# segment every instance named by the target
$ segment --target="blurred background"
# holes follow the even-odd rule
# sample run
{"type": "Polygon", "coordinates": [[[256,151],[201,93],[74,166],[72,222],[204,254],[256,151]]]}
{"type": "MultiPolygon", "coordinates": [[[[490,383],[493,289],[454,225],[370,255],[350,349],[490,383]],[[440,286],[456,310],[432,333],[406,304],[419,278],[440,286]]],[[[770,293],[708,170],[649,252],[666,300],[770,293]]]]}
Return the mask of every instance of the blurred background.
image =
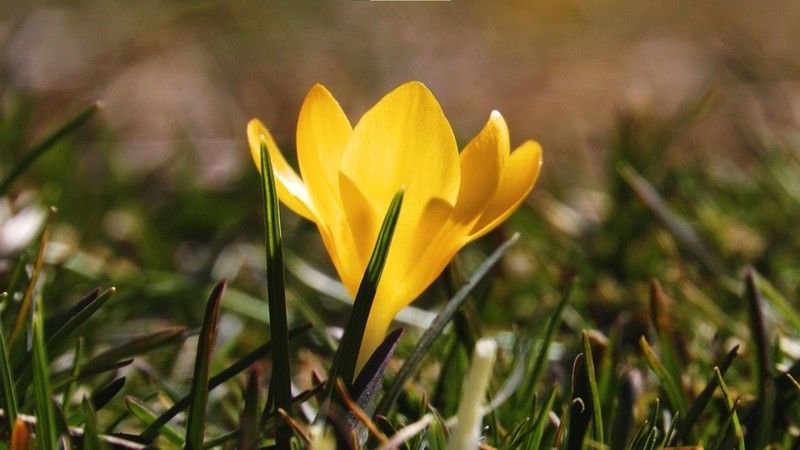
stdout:
{"type": "MultiPolygon", "coordinates": [[[[421,80],[436,94],[461,144],[469,141],[496,108],[508,120],[513,146],[532,138],[544,147],[544,169],[531,198],[507,226],[461,256],[466,269],[472,268],[512,230],[523,230],[523,242],[508,256],[491,292],[475,306],[484,321],[507,328],[509,322],[527,323],[556,302],[567,280],[578,273],[587,286],[578,310],[600,324],[644,302],[648,279],[659,277],[673,296],[687,298],[711,317],[736,300],[717,283],[706,296],[707,273],[737,275],[741,268],[751,264],[774,281],[780,293],[796,294],[800,281],[795,256],[800,244],[792,229],[800,196],[796,178],[800,112],[800,3],[784,1],[524,1],[374,2],[343,0],[109,1],[0,1],[0,89],[2,120],[0,163],[6,169],[49,131],[94,101],[102,101],[102,113],[34,164],[1,201],[0,241],[4,278],[11,279],[12,258],[25,248],[30,258],[49,205],[58,207],[47,259],[54,269],[45,288],[57,302],[72,300],[98,285],[119,287],[114,303],[126,307],[107,310],[106,338],[166,326],[161,320],[197,326],[210,283],[227,276],[233,283],[225,302],[232,335],[247,320],[265,321],[261,208],[258,178],[246,151],[245,124],[252,116],[262,119],[287,154],[292,154],[296,119],[304,95],[315,82],[329,87],[353,122],[383,95],[406,80],[421,80]],[[657,214],[619,169],[622,162],[636,169],[695,231],[688,239],[657,214]]],[[[284,228],[292,271],[290,305],[313,320],[317,301],[299,302],[297,298],[322,297],[321,303],[342,294],[313,268],[332,273],[313,226],[284,213],[284,228]]],[[[576,329],[585,324],[578,314],[571,320],[576,329]]]]}
{"type": "Polygon", "coordinates": [[[226,187],[246,163],[242,128],[250,117],[261,117],[285,147],[292,146],[297,112],[305,94],[315,82],[330,88],[354,123],[366,109],[395,86],[407,80],[423,80],[438,97],[460,140],[466,140],[479,130],[493,108],[505,114],[515,143],[532,138],[541,142],[547,154],[543,186],[555,179],[596,188],[603,178],[597,169],[620,111],[635,110],[637,114],[664,118],[673,115],[682,105],[711,90],[717,93],[713,107],[671,152],[695,162],[704,155],[740,161],[742,127],[757,133],[787,131],[798,124],[797,58],[800,29],[794,24],[800,6],[786,1],[748,2],[528,1],[370,2],[343,0],[184,1],[107,2],[103,1],[1,2],[2,91],[27,93],[38,98],[37,123],[67,114],[91,101],[101,100],[106,106],[102,119],[120,144],[111,161],[117,169],[141,176],[170,163],[180,148],[189,146],[201,186],[226,187]]]}

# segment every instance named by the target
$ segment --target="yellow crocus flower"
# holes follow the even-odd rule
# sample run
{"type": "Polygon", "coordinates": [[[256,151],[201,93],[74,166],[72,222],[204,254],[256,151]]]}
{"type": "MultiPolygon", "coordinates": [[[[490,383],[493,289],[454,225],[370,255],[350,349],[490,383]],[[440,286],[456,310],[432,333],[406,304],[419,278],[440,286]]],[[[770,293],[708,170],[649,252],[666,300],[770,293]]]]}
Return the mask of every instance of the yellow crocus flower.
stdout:
{"type": "Polygon", "coordinates": [[[287,207],[317,224],[323,242],[346,289],[354,298],[372,252],[386,211],[395,193],[405,187],[404,200],[387,259],[368,320],[359,356],[359,370],[383,339],[395,315],[423,292],[438,276],[460,248],[490,231],[509,216],[525,198],[533,187],[541,166],[541,146],[528,140],[511,153],[507,125],[499,112],[492,112],[486,125],[459,153],[452,129],[432,93],[421,82],[409,82],[394,89],[368,110],[353,128],[337,102],[325,87],[316,84],[309,92],[299,114],[296,139],[300,177],[286,161],[266,127],[255,118],[248,123],[247,131],[250,150],[256,166],[260,169],[260,137],[265,138],[273,166],[279,198],[287,207]]]}

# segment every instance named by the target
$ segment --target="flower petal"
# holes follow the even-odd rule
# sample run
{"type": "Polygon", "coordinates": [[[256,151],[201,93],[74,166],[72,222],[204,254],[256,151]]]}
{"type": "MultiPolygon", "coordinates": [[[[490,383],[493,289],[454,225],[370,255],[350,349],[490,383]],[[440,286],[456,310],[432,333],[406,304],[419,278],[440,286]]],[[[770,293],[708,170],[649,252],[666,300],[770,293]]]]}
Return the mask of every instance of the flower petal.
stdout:
{"type": "Polygon", "coordinates": [[[449,262],[455,252],[446,257],[437,251],[440,243],[431,239],[447,222],[454,208],[450,204],[435,197],[427,204],[421,221],[413,226],[401,229],[398,224],[378,287],[363,339],[359,357],[360,362],[365,360],[383,340],[394,316],[402,309],[418,297],[442,271],[449,262]]]}
{"type": "Polygon", "coordinates": [[[481,214],[496,192],[499,185],[502,170],[510,151],[509,144],[509,135],[507,125],[499,112],[493,110],[488,121],[482,130],[471,140],[460,154],[461,184],[458,198],[452,218],[453,222],[471,227],[481,214]]]}
{"type": "Polygon", "coordinates": [[[325,220],[330,217],[342,214],[338,186],[338,173],[343,151],[352,133],[352,128],[346,116],[339,105],[327,89],[317,83],[309,92],[304,102],[299,115],[296,141],[300,171],[310,196],[320,217],[325,220]]]}
{"type": "MultiPolygon", "coordinates": [[[[388,94],[364,115],[355,128],[342,157],[339,189],[343,205],[359,256],[358,277],[362,274],[377,237],[384,215],[393,196],[401,187],[405,187],[405,196],[384,275],[391,273],[408,274],[432,235],[422,231],[434,233],[441,224],[441,218],[432,219],[427,216],[429,205],[434,198],[451,209],[457,200],[460,181],[459,157],[453,133],[438,103],[425,86],[417,82],[402,85],[388,94]]],[[[413,298],[402,300],[409,303],[413,298]]]]}
{"type": "Polygon", "coordinates": [[[343,174],[339,176],[339,185],[342,201],[346,208],[346,224],[339,228],[349,231],[349,236],[343,232],[338,235],[342,240],[337,245],[337,251],[341,252],[338,263],[334,261],[342,281],[350,294],[354,298],[362,278],[375,243],[377,239],[377,234],[381,223],[377,213],[358,186],[343,174]],[[344,241],[350,245],[343,245],[344,241]]]}
{"type": "Polygon", "coordinates": [[[317,223],[324,243],[336,270],[350,293],[354,296],[361,276],[355,277],[352,268],[356,249],[340,199],[339,182],[339,167],[344,149],[352,133],[352,128],[346,116],[337,102],[326,88],[317,83],[308,93],[301,109],[298,121],[297,136],[298,159],[301,173],[319,219],[317,223]]]}
{"type": "Polygon", "coordinates": [[[252,158],[260,173],[261,165],[260,137],[263,135],[266,141],[276,180],[276,187],[281,201],[288,207],[300,215],[312,221],[317,222],[314,206],[302,181],[292,167],[286,161],[268,130],[258,119],[252,119],[247,126],[248,141],[252,158]]]}
{"type": "Polygon", "coordinates": [[[514,211],[530,192],[538,176],[542,162],[540,145],[532,141],[527,141],[511,153],[503,169],[498,189],[468,237],[470,241],[475,239],[487,233],[514,212],[514,211]]]}
{"type": "Polygon", "coordinates": [[[372,354],[384,340],[388,331],[395,314],[388,310],[378,307],[378,303],[373,303],[373,307],[370,312],[363,336],[356,367],[356,371],[359,372],[372,354]]]}
{"type": "Polygon", "coordinates": [[[375,210],[383,213],[400,187],[406,186],[406,193],[403,206],[404,211],[421,212],[431,197],[440,197],[452,205],[456,202],[460,181],[460,173],[456,143],[453,133],[437,101],[426,87],[418,82],[410,82],[400,86],[385,96],[360,119],[342,156],[341,171],[361,189],[369,189],[367,197],[375,210]]]}
{"type": "Polygon", "coordinates": [[[444,227],[452,213],[453,207],[441,199],[434,198],[427,204],[420,221],[402,229],[398,225],[376,295],[381,301],[382,307],[391,311],[395,314],[418,297],[441,272],[453,256],[446,257],[439,251],[441,243],[446,242],[431,239],[444,227]]]}

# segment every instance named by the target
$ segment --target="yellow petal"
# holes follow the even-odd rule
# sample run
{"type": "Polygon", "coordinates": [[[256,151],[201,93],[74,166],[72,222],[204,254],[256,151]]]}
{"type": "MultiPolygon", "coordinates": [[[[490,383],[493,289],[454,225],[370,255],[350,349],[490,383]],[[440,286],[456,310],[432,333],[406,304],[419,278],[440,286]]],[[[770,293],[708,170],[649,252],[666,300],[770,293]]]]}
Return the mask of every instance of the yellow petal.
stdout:
{"type": "Polygon", "coordinates": [[[452,211],[452,206],[439,199],[433,199],[428,204],[424,221],[411,229],[414,233],[410,248],[399,245],[393,240],[384,270],[382,274],[366,327],[359,355],[359,371],[361,366],[383,340],[395,315],[402,309],[418,297],[438,276],[453,257],[457,249],[445,254],[439,250],[454,248],[450,241],[434,241],[429,238],[437,233],[438,228],[446,224],[452,211]]]}
{"type": "Polygon", "coordinates": [[[375,228],[380,226],[378,214],[372,207],[365,195],[358,186],[344,174],[340,174],[339,185],[342,201],[345,208],[347,225],[340,227],[349,231],[350,236],[343,236],[352,244],[349,248],[345,244],[338,247],[342,253],[348,252],[349,257],[341,257],[337,269],[343,283],[353,298],[354,298],[372,252],[372,248],[377,239],[377,232],[375,228]],[[370,241],[369,245],[364,241],[370,241]]]}
{"type": "Polygon", "coordinates": [[[542,162],[540,145],[532,141],[527,141],[511,153],[503,169],[499,186],[495,194],[471,232],[467,239],[473,240],[487,233],[514,212],[514,211],[530,192],[538,176],[542,162]]]}
{"type": "Polygon", "coordinates": [[[388,310],[378,307],[378,298],[376,298],[371,311],[365,328],[356,368],[356,373],[358,373],[375,350],[384,340],[395,315],[388,310]]]}
{"type": "Polygon", "coordinates": [[[507,125],[498,111],[492,111],[489,120],[482,130],[469,142],[460,155],[461,179],[460,191],[452,219],[456,223],[472,226],[494,195],[499,185],[501,172],[509,153],[509,135],[507,125]]]}
{"type": "Polygon", "coordinates": [[[351,295],[355,295],[359,280],[354,278],[350,269],[356,248],[341,203],[338,184],[339,168],[343,151],[352,133],[352,128],[344,112],[328,90],[317,83],[310,91],[306,97],[300,112],[297,131],[297,146],[300,171],[319,219],[317,223],[324,243],[334,265],[351,295]]]}
{"type": "Polygon", "coordinates": [[[461,185],[457,202],[449,217],[445,220],[440,216],[431,216],[426,222],[426,228],[417,229],[417,236],[432,236],[432,238],[417,239],[418,247],[406,253],[411,260],[403,267],[410,267],[410,273],[395,275],[399,279],[394,283],[397,300],[391,303],[399,303],[401,308],[407,305],[400,298],[413,299],[422,293],[440,274],[462,246],[468,242],[468,234],[494,196],[499,186],[501,173],[509,154],[509,141],[507,125],[501,115],[496,111],[491,114],[487,123],[478,135],[470,141],[460,155],[461,185]]]}
{"type": "Polygon", "coordinates": [[[291,166],[286,161],[268,130],[258,119],[252,119],[248,124],[247,129],[248,141],[252,158],[260,173],[261,167],[260,139],[263,135],[266,141],[276,180],[276,186],[280,200],[288,207],[300,215],[315,222],[317,221],[314,208],[305,185],[291,166]]]}
{"type": "Polygon", "coordinates": [[[447,222],[453,210],[452,206],[440,199],[434,198],[429,201],[419,221],[401,229],[399,223],[389,251],[386,265],[382,274],[376,297],[381,299],[382,308],[389,310],[395,314],[421,294],[427,287],[441,272],[452,257],[452,253],[449,258],[440,251],[441,245],[448,242],[431,239],[447,222]]]}
{"type": "Polygon", "coordinates": [[[456,203],[460,181],[459,157],[453,133],[438,103],[425,86],[417,82],[402,85],[388,94],[366,113],[355,127],[342,157],[340,180],[341,199],[360,256],[357,271],[360,278],[374,245],[384,215],[393,196],[401,187],[405,187],[404,200],[391,248],[401,255],[395,256],[390,253],[384,272],[410,273],[413,258],[407,257],[433,236],[423,234],[420,229],[439,224],[435,221],[428,223],[425,212],[432,199],[436,198],[450,207],[456,203]]]}
{"type": "Polygon", "coordinates": [[[437,101],[425,86],[417,82],[410,82],[400,86],[385,96],[363,116],[356,126],[342,158],[341,171],[360,188],[369,190],[367,197],[376,211],[384,212],[399,187],[406,186],[403,210],[421,211],[431,196],[438,196],[453,205],[457,199],[460,180],[458,154],[454,135],[437,101]]]}
{"type": "Polygon", "coordinates": [[[311,198],[320,217],[325,218],[341,213],[338,186],[338,174],[342,154],[352,132],[352,127],[339,105],[326,88],[317,84],[310,91],[306,97],[299,115],[296,141],[300,171],[311,198]]]}

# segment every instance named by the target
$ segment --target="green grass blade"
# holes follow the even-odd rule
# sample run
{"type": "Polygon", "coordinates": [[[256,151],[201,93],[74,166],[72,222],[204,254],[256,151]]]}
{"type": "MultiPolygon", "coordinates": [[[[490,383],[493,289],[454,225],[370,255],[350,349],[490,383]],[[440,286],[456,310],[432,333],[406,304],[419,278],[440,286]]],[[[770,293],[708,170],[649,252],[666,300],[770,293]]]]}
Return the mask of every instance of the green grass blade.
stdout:
{"type": "Polygon", "coordinates": [[[92,393],[91,398],[92,407],[96,411],[101,409],[122,390],[126,381],[126,377],[118,377],[100,389],[92,393]]]}
{"type": "Polygon", "coordinates": [[[243,449],[257,448],[261,430],[261,410],[259,385],[260,373],[259,366],[253,365],[248,373],[247,381],[244,398],[244,407],[240,419],[240,431],[238,434],[238,448],[243,449]]]}
{"type": "MultiPolygon", "coordinates": [[[[674,445],[687,441],[692,429],[697,424],[698,420],[713,396],[713,394],[718,385],[716,376],[714,374],[706,386],[697,397],[685,418],[678,423],[676,427],[676,432],[670,443],[674,445]]],[[[739,346],[737,344],[726,356],[724,360],[719,365],[719,370],[722,375],[726,373],[738,353],[739,346]]]]}
{"type": "Polygon", "coordinates": [[[581,450],[591,423],[591,403],[589,403],[591,395],[588,380],[587,372],[585,368],[587,355],[581,352],[574,358],[571,373],[571,389],[568,418],[569,416],[569,421],[565,431],[565,448],[568,450],[581,450]]]}
{"type": "MultiPolygon", "coordinates": [[[[272,342],[267,342],[238,360],[208,380],[208,390],[210,391],[245,370],[260,359],[271,353],[272,349],[272,342]]],[[[144,440],[149,441],[155,438],[160,427],[166,424],[179,413],[190,404],[192,398],[191,394],[180,399],[171,407],[157,418],[141,433],[140,437],[144,440]]],[[[290,339],[310,329],[312,324],[305,324],[291,329],[289,335],[290,339]]]]}
{"type": "MultiPolygon", "coordinates": [[[[46,348],[48,354],[57,354],[60,349],[67,343],[67,338],[73,334],[96,312],[109,300],[116,289],[112,288],[95,297],[89,297],[94,299],[86,302],[84,307],[74,311],[74,315],[72,315],[64,321],[62,326],[52,334],[49,338],[43,337],[47,341],[46,348]]],[[[31,375],[30,361],[26,361],[26,364],[21,367],[17,381],[18,394],[25,389],[29,382],[31,375]]]]}
{"type": "Polygon", "coordinates": [[[603,425],[601,405],[601,401],[596,379],[594,363],[588,333],[584,330],[582,333],[583,351],[586,356],[584,360],[585,362],[584,367],[585,367],[591,395],[592,420],[593,422],[594,440],[601,445],[605,445],[603,433],[603,425]]]}
{"type": "Polygon", "coordinates": [[[58,314],[54,317],[46,318],[45,323],[45,335],[46,341],[51,339],[54,332],[64,327],[66,323],[98,298],[103,291],[99,287],[86,294],[65,311],[58,314]]]}
{"type": "Polygon", "coordinates": [[[25,323],[29,320],[27,316],[30,306],[33,300],[33,295],[34,291],[37,287],[39,277],[42,271],[44,260],[44,251],[49,238],[50,228],[56,209],[51,207],[49,213],[47,220],[41,234],[40,243],[32,273],[17,315],[14,327],[9,337],[8,348],[14,348],[14,344],[19,336],[25,323]]]}
{"type": "Polygon", "coordinates": [[[533,429],[526,443],[525,448],[531,450],[539,449],[544,447],[542,441],[544,434],[545,428],[549,422],[548,418],[556,397],[557,389],[554,387],[550,392],[546,400],[543,404],[536,417],[533,429]]]}
{"type": "Polygon", "coordinates": [[[341,341],[336,361],[332,370],[330,380],[341,378],[349,389],[355,377],[355,372],[365,328],[372,306],[373,301],[388,254],[404,198],[404,190],[400,189],[393,198],[385,216],[374,248],[354,301],[354,305],[341,341]]]}
{"type": "MultiPolygon", "coordinates": [[[[284,271],[278,195],[275,183],[274,175],[265,138],[262,136],[260,141],[261,161],[261,176],[264,210],[264,227],[266,247],[266,260],[268,301],[271,341],[273,346],[270,388],[270,396],[274,397],[275,409],[281,408],[291,415],[292,407],[288,328],[284,281],[284,271]]],[[[288,446],[291,436],[291,431],[288,426],[283,425],[278,428],[276,436],[278,446],[284,448],[288,446]]],[[[263,409],[268,409],[269,405],[263,409]]]]}
{"type": "Polygon", "coordinates": [[[635,372],[631,369],[627,369],[622,375],[616,391],[616,405],[613,414],[609,436],[609,446],[611,450],[620,450],[624,449],[631,432],[634,430],[634,412],[636,405],[637,395],[638,391],[635,385],[635,372]]]}
{"type": "Polygon", "coordinates": [[[673,417],[668,428],[665,433],[662,441],[659,448],[667,447],[670,440],[674,434],[677,422],[680,420],[680,415],[676,413],[673,417]]]}
{"type": "Polygon", "coordinates": [[[658,431],[656,424],[659,416],[660,404],[658,398],[656,398],[649,416],[638,430],[631,443],[629,448],[632,450],[645,450],[654,438],[658,431]]]}
{"type": "Polygon", "coordinates": [[[428,329],[423,333],[413,351],[405,361],[395,377],[391,385],[382,398],[376,410],[376,414],[385,416],[400,394],[405,384],[415,371],[430,347],[456,312],[473,290],[488,274],[493,267],[499,262],[502,257],[519,238],[519,234],[515,234],[491,254],[475,271],[465,285],[461,287],[442,309],[428,329]]]}
{"type": "MultiPolygon", "coordinates": [[[[115,379],[110,383],[97,390],[92,393],[90,398],[92,410],[96,412],[104,407],[121,391],[124,386],[126,379],[125,377],[120,377],[115,379]]],[[[69,416],[68,422],[71,424],[76,425],[83,423],[85,418],[83,409],[82,408],[72,412],[69,416]]]]}
{"type": "Polygon", "coordinates": [[[76,375],[69,373],[58,374],[52,377],[53,390],[59,390],[68,384],[78,380],[85,379],[94,376],[118,370],[132,364],[134,360],[132,359],[128,359],[106,365],[93,367],[90,368],[82,367],[80,372],[76,375]]]}
{"type": "Polygon", "coordinates": [[[44,450],[56,450],[58,438],[56,431],[55,413],[51,397],[52,392],[49,377],[48,359],[44,340],[41,304],[41,300],[34,303],[33,326],[33,356],[32,360],[34,393],[34,408],[37,418],[36,435],[37,449],[44,450]]]}
{"type": "MultiPolygon", "coordinates": [[[[731,419],[737,443],[738,450],[745,450],[745,443],[743,431],[738,417],[736,403],[733,399],[719,369],[720,368],[714,368],[714,373],[716,377],[724,398],[726,406],[731,414],[731,419]]],[[[719,431],[723,434],[723,427],[719,431]]]]}
{"type": "MultiPolygon", "coordinates": [[[[75,349],[73,355],[72,367],[71,372],[72,376],[75,377],[80,373],[81,366],[81,362],[83,355],[83,347],[84,343],[83,338],[78,338],[76,342],[75,349]]],[[[62,394],[62,407],[64,410],[64,415],[69,416],[69,407],[74,388],[74,383],[68,383],[65,387],[62,394]]]]}
{"type": "Polygon", "coordinates": [[[96,413],[91,401],[86,397],[84,397],[82,403],[82,408],[84,419],[84,427],[82,445],[82,450],[101,450],[107,448],[99,436],[99,431],[97,425],[96,413]]]}
{"type": "Polygon", "coordinates": [[[644,336],[642,336],[639,341],[641,349],[649,366],[659,379],[669,401],[671,407],[678,413],[682,415],[686,415],[686,408],[683,397],[676,382],[658,359],[644,336]]]}
{"type": "Polygon", "coordinates": [[[640,450],[643,446],[644,441],[646,438],[645,431],[651,428],[649,421],[646,420],[644,424],[639,428],[633,438],[629,447],[630,450],[640,450]]]}
{"type": "MultiPolygon", "coordinates": [[[[3,323],[0,319],[0,377],[2,382],[3,404],[6,416],[6,421],[13,426],[16,420],[17,414],[17,407],[18,403],[14,386],[14,378],[8,351],[3,323]]],[[[4,292],[0,296],[0,303],[7,302],[8,294],[4,292]]]]}
{"type": "Polygon", "coordinates": [[[757,412],[748,417],[747,428],[755,432],[748,433],[748,447],[755,448],[764,448],[768,443],[773,426],[775,398],[775,385],[773,375],[773,361],[769,336],[763,310],[763,300],[752,270],[748,270],[745,277],[745,298],[748,308],[751,333],[756,359],[756,368],[754,380],[758,393],[757,412]]]}
{"type": "Polygon", "coordinates": [[[662,289],[658,281],[652,279],[650,283],[649,303],[650,307],[650,321],[658,341],[660,353],[660,360],[671,377],[676,380],[680,379],[681,375],[681,365],[678,360],[677,353],[672,340],[674,333],[672,326],[672,317],[670,312],[667,307],[667,303],[662,289]]]}
{"type": "Polygon", "coordinates": [[[47,340],[47,346],[48,352],[55,354],[67,343],[67,339],[79,329],[91,317],[112,297],[116,290],[113,287],[98,295],[93,301],[87,303],[85,307],[75,312],[75,314],[67,319],[64,324],[51,335],[47,340]]]}
{"type": "Polygon", "coordinates": [[[211,356],[215,346],[220,306],[227,281],[222,281],[214,287],[208,300],[198,341],[191,390],[192,400],[189,408],[186,429],[186,449],[193,450],[202,449],[204,437],[206,420],[206,411],[208,396],[208,387],[209,371],[211,356]]]}
{"type": "MultiPolygon", "coordinates": [[[[203,449],[207,449],[230,448],[224,446],[225,443],[234,439],[238,436],[240,432],[239,429],[235,429],[227,433],[211,438],[204,443],[203,449]]],[[[265,447],[268,449],[271,449],[275,447],[265,447]]],[[[235,448],[244,448],[242,447],[232,447],[235,448]]],[[[251,447],[256,449],[260,447],[258,447],[251,447]]]]}
{"type": "Polygon", "coordinates": [[[551,345],[555,337],[557,331],[561,323],[563,311],[570,302],[577,282],[573,280],[569,284],[554,311],[548,315],[548,320],[540,348],[528,377],[528,383],[524,391],[523,398],[524,402],[533,397],[540,382],[543,375],[551,345]]]}
{"type": "Polygon", "coordinates": [[[162,347],[174,344],[178,344],[185,340],[188,335],[186,327],[174,327],[168,329],[156,332],[148,335],[137,337],[118,346],[103,352],[93,357],[83,365],[87,368],[101,366],[149,352],[162,347]]]}
{"type": "Polygon", "coordinates": [[[428,426],[427,433],[427,447],[431,450],[443,450],[447,449],[447,437],[445,432],[446,428],[441,420],[435,420],[428,426]]]}
{"type": "Polygon", "coordinates": [[[499,446],[499,449],[506,450],[514,448],[519,448],[522,442],[522,440],[528,437],[532,427],[530,423],[530,417],[526,417],[517,423],[507,432],[499,446]]]}
{"type": "Polygon", "coordinates": [[[5,176],[0,183],[0,195],[4,195],[10,186],[29,166],[50,149],[63,138],[73,132],[85,123],[99,111],[100,107],[99,103],[94,103],[80,112],[28,151],[25,154],[5,176]]]}
{"type": "Polygon", "coordinates": [[[763,296],[776,311],[781,319],[785,320],[790,325],[791,329],[800,330],[800,310],[777,289],[770,281],[760,275],[755,269],[751,269],[752,275],[759,288],[760,292],[763,296]]]}
{"type": "Polygon", "coordinates": [[[672,210],[668,204],[652,185],[648,182],[630,165],[624,163],[619,165],[618,172],[640,199],[653,213],[669,232],[673,235],[677,242],[690,252],[711,274],[722,277],[728,271],[721,259],[709,249],[705,242],[689,223],[672,210]]]}
{"type": "MultiPolygon", "coordinates": [[[[156,414],[141,401],[133,397],[129,396],[125,398],[125,404],[128,410],[139,420],[146,424],[151,425],[156,422],[156,414]]],[[[156,431],[169,441],[177,445],[183,446],[185,442],[184,438],[185,432],[178,428],[168,424],[161,424],[156,431]]]]}
{"type": "Polygon", "coordinates": [[[732,424],[735,417],[738,419],[737,412],[740,402],[736,401],[733,408],[731,408],[718,424],[716,435],[707,450],[719,450],[724,448],[723,445],[729,441],[728,436],[728,431],[732,424]]]}
{"type": "Polygon", "coordinates": [[[657,427],[652,427],[645,440],[643,445],[642,450],[654,450],[658,440],[658,436],[659,432],[657,427]]]}

